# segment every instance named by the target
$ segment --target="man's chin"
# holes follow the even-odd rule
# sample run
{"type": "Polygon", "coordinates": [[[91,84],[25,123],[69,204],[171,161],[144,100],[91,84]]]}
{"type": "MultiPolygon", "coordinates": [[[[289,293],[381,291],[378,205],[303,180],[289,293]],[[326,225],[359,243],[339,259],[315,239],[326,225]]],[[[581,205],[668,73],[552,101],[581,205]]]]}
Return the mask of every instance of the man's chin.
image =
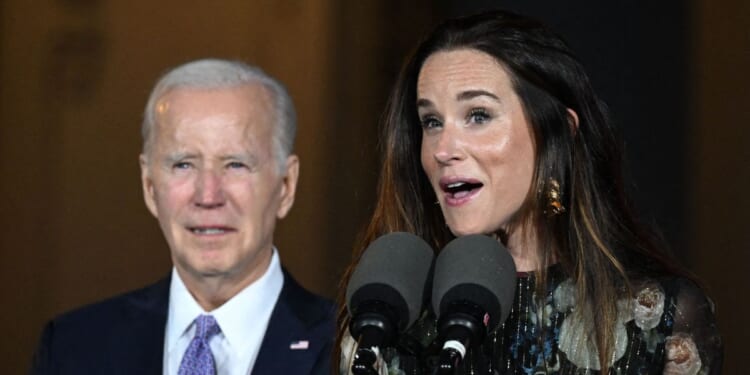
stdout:
{"type": "Polygon", "coordinates": [[[219,270],[209,270],[201,272],[200,271],[200,276],[204,278],[217,278],[222,277],[227,275],[227,273],[223,271],[219,270]]]}
{"type": "Polygon", "coordinates": [[[183,271],[185,271],[190,274],[195,278],[200,279],[211,279],[225,277],[229,274],[229,267],[227,267],[215,264],[200,264],[198,265],[191,265],[187,267],[183,267],[183,271]]]}
{"type": "Polygon", "coordinates": [[[229,267],[227,267],[216,265],[208,265],[210,266],[205,266],[197,268],[198,275],[204,278],[211,278],[226,277],[230,272],[229,267]]]}

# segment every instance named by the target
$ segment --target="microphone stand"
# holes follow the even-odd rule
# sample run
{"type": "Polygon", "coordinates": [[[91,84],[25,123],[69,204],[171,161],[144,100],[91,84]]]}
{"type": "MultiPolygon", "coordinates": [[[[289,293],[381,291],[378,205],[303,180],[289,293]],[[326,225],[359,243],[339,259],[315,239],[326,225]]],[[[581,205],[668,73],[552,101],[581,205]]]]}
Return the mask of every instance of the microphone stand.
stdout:
{"type": "Polygon", "coordinates": [[[354,336],[358,338],[358,348],[355,354],[351,369],[352,374],[357,375],[378,375],[375,366],[377,359],[378,348],[382,345],[386,345],[394,339],[395,335],[395,331],[393,313],[388,305],[377,301],[370,301],[363,303],[350,325],[350,331],[354,336]]]}
{"type": "Polygon", "coordinates": [[[374,366],[377,360],[377,352],[378,348],[377,343],[382,341],[384,333],[381,329],[368,325],[367,325],[362,328],[362,333],[359,338],[357,351],[355,353],[351,369],[352,374],[357,375],[379,375],[374,366]]]}
{"type": "Polygon", "coordinates": [[[471,303],[463,302],[451,304],[447,310],[450,310],[441,317],[438,322],[438,329],[447,339],[440,353],[437,370],[437,374],[442,375],[454,375],[460,363],[464,358],[469,347],[475,343],[481,342],[486,334],[485,317],[484,311],[480,307],[471,303]]]}

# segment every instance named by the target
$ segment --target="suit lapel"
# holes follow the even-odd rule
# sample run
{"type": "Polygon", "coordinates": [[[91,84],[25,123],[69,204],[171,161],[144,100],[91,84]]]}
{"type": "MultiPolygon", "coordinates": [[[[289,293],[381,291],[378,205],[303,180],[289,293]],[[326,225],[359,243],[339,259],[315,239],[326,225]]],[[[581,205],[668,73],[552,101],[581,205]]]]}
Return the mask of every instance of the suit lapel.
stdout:
{"type": "Polygon", "coordinates": [[[324,349],[330,349],[333,331],[332,323],[329,318],[331,312],[321,307],[321,301],[299,286],[284,270],[284,286],[271,316],[259,353],[252,371],[253,375],[270,374],[310,374],[313,366],[324,349]]]}
{"type": "MultiPolygon", "coordinates": [[[[272,313],[252,374],[309,374],[313,372],[313,366],[317,363],[322,368],[330,367],[327,362],[334,332],[332,316],[332,305],[306,291],[284,270],[284,285],[272,313]],[[326,356],[321,364],[319,360],[321,356],[326,356]]],[[[163,370],[164,339],[168,307],[170,278],[168,277],[155,284],[128,296],[117,319],[112,319],[113,328],[109,337],[104,338],[108,347],[114,349],[108,351],[109,363],[115,366],[109,374],[161,374],[163,370]]]]}
{"type": "Polygon", "coordinates": [[[170,278],[169,277],[129,297],[122,311],[124,324],[112,331],[118,332],[107,339],[111,341],[111,347],[120,349],[110,351],[111,363],[118,365],[111,373],[120,374],[161,374],[163,370],[164,337],[166,324],[169,293],[170,278]]]}

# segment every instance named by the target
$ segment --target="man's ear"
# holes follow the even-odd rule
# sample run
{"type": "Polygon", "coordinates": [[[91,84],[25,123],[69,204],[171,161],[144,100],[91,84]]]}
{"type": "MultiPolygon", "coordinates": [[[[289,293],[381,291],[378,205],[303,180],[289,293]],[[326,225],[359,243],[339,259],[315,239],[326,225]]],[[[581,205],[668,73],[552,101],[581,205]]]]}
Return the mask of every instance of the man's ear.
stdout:
{"type": "Polygon", "coordinates": [[[568,118],[568,123],[570,127],[570,129],[573,135],[577,133],[579,126],[579,118],[576,112],[569,108],[567,108],[568,118]]]}
{"type": "Polygon", "coordinates": [[[285,174],[283,177],[280,193],[280,204],[277,213],[277,218],[282,219],[287,215],[293,205],[295,197],[297,184],[299,175],[299,158],[293,154],[287,157],[284,170],[285,174]]]}
{"type": "Polygon", "coordinates": [[[158,217],[156,206],[156,201],[153,181],[151,177],[151,173],[149,163],[146,155],[142,153],[139,157],[139,161],[141,170],[141,176],[142,186],[145,204],[154,217],[158,217]]]}

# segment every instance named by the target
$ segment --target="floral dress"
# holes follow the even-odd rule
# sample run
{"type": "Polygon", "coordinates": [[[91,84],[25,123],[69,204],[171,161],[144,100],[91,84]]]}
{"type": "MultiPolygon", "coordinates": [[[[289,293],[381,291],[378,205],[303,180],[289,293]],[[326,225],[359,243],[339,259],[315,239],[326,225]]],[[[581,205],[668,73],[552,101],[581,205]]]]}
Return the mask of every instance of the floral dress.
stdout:
{"type": "MultiPolygon", "coordinates": [[[[684,278],[667,277],[646,280],[634,286],[635,297],[619,300],[615,336],[614,351],[609,361],[610,374],[717,374],[721,372],[722,345],[715,319],[713,304],[694,283],[684,278]]],[[[593,332],[594,317],[577,308],[575,287],[572,281],[565,277],[557,265],[549,269],[549,291],[541,304],[536,296],[535,280],[532,274],[518,273],[516,294],[509,318],[497,331],[489,334],[481,346],[469,349],[458,374],[599,374],[601,368],[596,347],[582,332],[593,332]]],[[[392,375],[433,374],[440,350],[434,314],[428,311],[402,335],[396,347],[383,350],[379,359],[380,374],[392,375]]],[[[354,348],[354,340],[347,334],[342,342],[341,374],[346,374],[354,348]]]]}

